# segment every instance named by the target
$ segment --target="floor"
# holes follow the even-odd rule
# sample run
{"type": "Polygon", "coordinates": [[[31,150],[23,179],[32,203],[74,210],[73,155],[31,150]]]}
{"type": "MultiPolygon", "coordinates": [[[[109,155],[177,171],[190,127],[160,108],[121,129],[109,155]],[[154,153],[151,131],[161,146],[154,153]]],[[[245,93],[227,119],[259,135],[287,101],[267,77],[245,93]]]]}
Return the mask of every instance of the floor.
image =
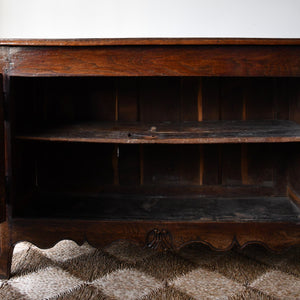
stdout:
{"type": "Polygon", "coordinates": [[[0,299],[5,300],[22,299],[27,300],[50,299],[71,300],[81,299],[137,299],[141,300],[164,299],[293,299],[300,299],[300,247],[295,247],[279,254],[273,253],[268,251],[260,245],[250,245],[243,250],[233,249],[228,252],[216,252],[201,244],[193,244],[185,247],[178,252],[157,252],[139,247],[127,241],[119,241],[112,244],[103,249],[95,249],[86,243],[80,246],[71,241],[61,241],[53,248],[46,250],[40,249],[29,243],[21,243],[17,245],[14,252],[12,270],[13,276],[9,281],[0,280],[0,299]]]}

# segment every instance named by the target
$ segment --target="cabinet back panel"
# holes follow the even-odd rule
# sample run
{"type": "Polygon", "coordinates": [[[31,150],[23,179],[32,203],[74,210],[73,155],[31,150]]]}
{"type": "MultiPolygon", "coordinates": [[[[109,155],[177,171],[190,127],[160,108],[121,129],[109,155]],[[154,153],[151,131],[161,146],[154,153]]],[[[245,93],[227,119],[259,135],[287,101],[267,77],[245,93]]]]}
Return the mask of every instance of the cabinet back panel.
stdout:
{"type": "MultiPolygon", "coordinates": [[[[244,120],[261,119],[289,119],[292,113],[296,122],[300,122],[297,113],[289,110],[291,94],[290,87],[292,82],[299,83],[299,80],[282,78],[212,78],[187,77],[157,78],[153,77],[143,78],[103,78],[99,77],[69,78],[23,78],[13,77],[14,97],[16,108],[16,132],[34,127],[59,123],[78,122],[87,120],[108,121],[139,121],[143,122],[158,121],[244,120]]],[[[39,184],[43,186],[52,185],[68,186],[71,182],[85,184],[92,186],[111,184],[137,186],[149,185],[174,186],[247,186],[251,185],[274,188],[274,193],[285,194],[287,164],[283,158],[283,148],[276,144],[181,145],[93,145],[76,143],[45,145],[37,143],[41,149],[37,164],[38,168],[39,184]],[[80,165],[78,157],[83,161],[80,165]],[[281,159],[283,164],[277,163],[281,159]]]]}

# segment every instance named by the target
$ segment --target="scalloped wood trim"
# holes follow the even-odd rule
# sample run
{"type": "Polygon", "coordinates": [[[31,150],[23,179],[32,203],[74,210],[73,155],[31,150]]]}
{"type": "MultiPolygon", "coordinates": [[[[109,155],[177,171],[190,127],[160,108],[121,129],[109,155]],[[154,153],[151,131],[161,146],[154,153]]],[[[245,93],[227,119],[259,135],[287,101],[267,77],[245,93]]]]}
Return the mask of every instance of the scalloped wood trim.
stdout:
{"type": "Polygon", "coordinates": [[[72,240],[78,244],[82,244],[86,241],[91,245],[95,247],[103,247],[117,240],[127,240],[132,241],[139,245],[161,250],[177,250],[190,243],[199,242],[207,245],[214,250],[225,251],[230,249],[234,246],[243,248],[252,243],[259,243],[272,250],[278,251],[296,244],[300,244],[300,224],[290,223],[225,223],[173,222],[153,222],[149,221],[145,222],[140,221],[124,222],[98,221],[36,220],[20,220],[12,224],[12,230],[11,234],[13,243],[25,240],[43,248],[47,248],[51,247],[61,240],[67,239],[72,240]]]}

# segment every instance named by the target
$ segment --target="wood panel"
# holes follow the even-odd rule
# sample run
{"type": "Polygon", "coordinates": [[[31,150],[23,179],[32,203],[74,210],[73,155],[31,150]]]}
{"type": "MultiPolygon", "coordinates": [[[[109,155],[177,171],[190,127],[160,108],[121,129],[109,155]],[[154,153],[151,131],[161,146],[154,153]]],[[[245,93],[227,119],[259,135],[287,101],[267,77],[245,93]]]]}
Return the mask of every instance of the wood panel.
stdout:
{"type": "MultiPolygon", "coordinates": [[[[273,83],[272,79],[264,78],[256,78],[253,80],[247,80],[246,91],[244,98],[245,120],[271,120],[276,118],[273,87],[273,83]]],[[[243,149],[244,153],[244,164],[247,164],[247,178],[244,179],[245,184],[253,184],[273,186],[275,173],[274,166],[275,157],[274,152],[277,152],[276,145],[268,146],[270,145],[262,145],[259,144],[248,146],[243,149]]]]}
{"type": "Polygon", "coordinates": [[[119,193],[87,195],[59,193],[54,191],[42,192],[37,192],[33,195],[34,201],[31,206],[26,207],[17,217],[30,218],[68,218],[76,220],[81,219],[118,220],[143,220],[176,221],[209,222],[227,221],[230,222],[251,222],[255,221],[260,222],[299,222],[300,208],[296,207],[288,197],[259,197],[241,196],[237,198],[233,198],[221,196],[206,197],[202,195],[193,195],[185,194],[184,190],[180,194],[171,196],[162,195],[130,194],[123,194],[119,193]]]}
{"type": "Polygon", "coordinates": [[[107,46],[99,47],[85,47],[81,48],[71,47],[12,47],[10,60],[14,62],[10,69],[10,75],[29,76],[58,76],[77,75],[122,76],[300,76],[300,46],[266,46],[262,47],[256,46],[213,46],[135,46],[111,47],[107,46]]]}
{"type": "Polygon", "coordinates": [[[135,122],[82,122],[69,125],[63,125],[45,128],[40,128],[35,132],[21,132],[16,136],[18,139],[29,140],[52,141],[79,142],[104,143],[143,144],[210,144],[223,143],[227,144],[238,143],[250,143],[267,142],[272,143],[295,142],[300,141],[300,125],[291,121],[272,120],[234,121],[211,121],[175,123],[171,122],[151,122],[147,123],[135,122]]]}
{"type": "Polygon", "coordinates": [[[84,47],[89,46],[117,46],[140,45],[277,45],[275,46],[284,45],[300,45],[300,39],[288,38],[282,38],[278,39],[270,38],[109,38],[103,39],[97,38],[95,39],[0,39],[0,45],[21,46],[80,46],[84,47]]]}
{"type": "MultiPolygon", "coordinates": [[[[274,110],[273,108],[274,119],[287,120],[289,119],[290,113],[290,92],[289,83],[291,79],[292,78],[275,78],[271,81],[273,81],[273,94],[274,110]]],[[[295,79],[297,81],[299,82],[299,79],[295,79]]]]}
{"type": "MultiPolygon", "coordinates": [[[[300,148],[298,144],[294,144],[292,149],[290,158],[289,163],[289,185],[297,199],[300,199],[300,179],[299,181],[300,175],[300,148]]],[[[290,112],[290,119],[300,124],[300,82],[299,78],[295,79],[290,79],[288,84],[289,88],[290,112]]]]}
{"type": "MultiPolygon", "coordinates": [[[[130,122],[139,120],[139,78],[118,78],[116,81],[116,87],[117,119],[121,122],[130,122]]],[[[138,145],[127,145],[117,144],[118,157],[119,179],[120,185],[139,185],[140,181],[140,153],[138,145]]]]}
{"type": "MultiPolygon", "coordinates": [[[[179,121],[181,116],[180,111],[180,91],[181,83],[179,78],[144,78],[140,80],[139,101],[140,122],[146,122],[179,121]]],[[[140,148],[141,154],[141,174],[142,184],[175,184],[180,182],[180,170],[177,164],[182,158],[179,148],[176,148],[168,146],[156,147],[143,146],[140,148]]],[[[157,126],[154,122],[154,126],[150,126],[150,130],[156,131],[157,126]]]]}
{"type": "MultiPolygon", "coordinates": [[[[98,247],[102,247],[111,243],[116,240],[125,239],[133,241],[141,246],[145,246],[147,239],[147,235],[155,229],[161,232],[169,233],[171,236],[171,245],[166,249],[177,249],[191,242],[198,242],[206,244],[214,249],[223,250],[229,250],[234,246],[245,247],[249,244],[255,243],[259,243],[274,250],[282,250],[287,247],[300,243],[300,230],[299,225],[291,223],[234,223],[226,222],[197,224],[193,222],[175,222],[149,221],[131,222],[125,221],[113,222],[109,221],[103,222],[88,221],[50,220],[19,220],[15,220],[12,225],[12,244],[25,240],[35,244],[37,247],[48,248],[53,247],[59,240],[66,239],[70,239],[82,245],[86,240],[93,246],[98,247]]],[[[160,250],[164,249],[159,247],[164,245],[158,245],[160,250]]]]}
{"type": "MultiPolygon", "coordinates": [[[[5,154],[4,135],[4,113],[3,109],[4,107],[4,98],[3,81],[3,77],[1,73],[0,75],[0,222],[1,222],[5,221],[6,217],[6,209],[5,188],[5,154]]],[[[1,65],[0,67],[0,72],[1,70],[1,65]]]]}
{"type": "Polygon", "coordinates": [[[84,88],[89,90],[84,92],[88,95],[89,103],[87,104],[84,103],[84,96],[81,101],[80,109],[88,109],[87,116],[87,120],[110,121],[115,121],[116,119],[117,104],[116,101],[116,85],[115,81],[111,78],[96,78],[92,80],[89,78],[88,82],[89,84],[84,88]]]}
{"type": "Polygon", "coordinates": [[[139,78],[118,78],[116,83],[117,87],[118,107],[118,121],[139,121],[139,78]]]}
{"type": "MultiPolygon", "coordinates": [[[[220,78],[214,77],[210,78],[203,78],[202,83],[202,92],[203,114],[203,121],[217,121],[221,119],[220,94],[221,90],[220,85],[220,78]]],[[[221,184],[222,180],[221,171],[222,173],[221,146],[207,145],[203,149],[203,184],[212,185],[221,184]]]]}
{"type": "Polygon", "coordinates": [[[200,84],[200,79],[196,77],[191,77],[193,78],[188,77],[184,77],[180,79],[180,85],[181,83],[180,90],[181,95],[180,100],[180,121],[198,121],[199,117],[198,108],[198,100],[200,84]]]}
{"type": "MultiPolygon", "coordinates": [[[[180,103],[180,122],[195,122],[199,121],[203,119],[202,112],[202,78],[194,77],[182,77],[180,90],[181,94],[180,103]]],[[[180,177],[180,184],[193,185],[203,185],[203,165],[204,161],[203,154],[203,145],[186,145],[179,148],[181,152],[179,162],[179,166],[181,174],[180,177]]]]}
{"type": "Polygon", "coordinates": [[[75,148],[73,144],[61,143],[63,144],[35,144],[34,147],[37,160],[37,186],[41,188],[50,189],[59,189],[64,188],[71,191],[79,185],[80,186],[90,187],[91,190],[101,186],[113,183],[114,173],[113,165],[112,161],[113,145],[81,144],[77,144],[75,148]]]}
{"type": "Polygon", "coordinates": [[[144,122],[179,121],[181,116],[180,109],[180,84],[181,86],[180,78],[143,78],[140,82],[140,93],[139,97],[140,115],[140,121],[144,122]]]}
{"type": "MultiPolygon", "coordinates": [[[[242,79],[226,78],[222,78],[220,85],[220,116],[221,120],[243,120],[243,101],[244,91],[242,85],[241,86],[242,79]]],[[[221,148],[222,153],[220,155],[220,162],[222,165],[222,184],[229,185],[238,185],[242,184],[242,173],[241,166],[242,168],[241,159],[242,155],[241,150],[241,145],[223,145],[221,148]]]]}

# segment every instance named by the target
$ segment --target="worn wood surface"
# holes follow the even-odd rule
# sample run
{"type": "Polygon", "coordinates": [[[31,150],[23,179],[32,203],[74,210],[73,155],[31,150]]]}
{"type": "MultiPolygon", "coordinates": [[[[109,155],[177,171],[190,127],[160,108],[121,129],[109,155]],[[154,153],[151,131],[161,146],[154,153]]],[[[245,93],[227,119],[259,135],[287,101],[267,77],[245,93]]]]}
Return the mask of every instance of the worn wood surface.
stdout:
{"type": "MultiPolygon", "coordinates": [[[[4,138],[5,140],[4,133],[4,93],[3,86],[4,82],[3,80],[3,76],[0,72],[0,222],[3,222],[6,218],[6,213],[5,182],[5,149],[4,138]]],[[[1,66],[0,69],[1,71],[1,66]]]]}
{"type": "MultiPolygon", "coordinates": [[[[299,181],[300,175],[300,144],[295,144],[291,153],[291,158],[289,162],[289,185],[294,193],[298,197],[300,194],[300,179],[299,181]]],[[[289,114],[290,119],[300,124],[300,86],[298,82],[294,79],[293,79],[288,82],[288,89],[287,91],[289,96],[290,104],[290,116],[289,114]]]]}
{"type": "MultiPolygon", "coordinates": [[[[289,103],[293,88],[289,83],[292,78],[224,78],[214,77],[210,78],[188,77],[165,78],[123,77],[109,78],[94,77],[84,78],[80,77],[72,78],[53,77],[49,78],[33,78],[19,77],[13,79],[16,94],[17,126],[18,132],[34,132],[33,128],[55,125],[62,123],[80,123],[89,120],[97,122],[116,120],[116,112],[119,122],[151,122],[171,121],[176,123],[183,122],[197,122],[200,116],[204,121],[235,120],[285,120],[289,119],[289,103]],[[260,106],[260,112],[256,112],[255,106],[260,106]]],[[[258,183],[262,185],[276,186],[277,194],[285,195],[286,191],[286,164],[285,157],[289,157],[290,147],[274,145],[253,145],[226,145],[219,144],[208,146],[199,145],[199,149],[184,146],[172,151],[172,149],[152,147],[150,152],[142,146],[134,145],[129,152],[127,144],[119,144],[118,148],[119,158],[116,157],[116,151],[112,154],[115,167],[115,173],[119,172],[119,177],[140,179],[140,182],[157,182],[158,176],[152,177],[160,170],[166,174],[170,174],[169,179],[165,176],[166,183],[189,181],[193,184],[232,184],[237,185],[258,183]],[[155,171],[152,165],[153,161],[160,161],[161,167],[155,171]],[[258,165],[261,173],[257,177],[258,169],[258,165]],[[172,167],[177,160],[176,168],[172,167]]],[[[299,85],[299,77],[292,80],[299,85]]],[[[67,153],[60,152],[67,158],[67,153]]]]}
{"type": "Polygon", "coordinates": [[[81,48],[71,47],[15,47],[10,50],[10,75],[21,76],[83,76],[87,75],[92,76],[245,76],[300,76],[300,60],[299,56],[300,46],[242,46],[141,46],[124,46],[114,47],[105,46],[101,47],[85,47],[81,48]]]}
{"type": "Polygon", "coordinates": [[[172,196],[137,194],[100,193],[90,197],[82,195],[57,193],[51,191],[47,193],[36,193],[33,197],[32,204],[21,212],[21,217],[54,218],[91,219],[104,220],[146,220],[177,221],[218,222],[222,221],[237,222],[294,222],[296,223],[300,221],[300,209],[293,205],[287,197],[256,197],[242,196],[238,197],[226,198],[222,195],[218,198],[215,196],[208,197],[204,195],[185,195],[184,193],[172,196]]]}
{"type": "Polygon", "coordinates": [[[7,221],[0,223],[0,277],[1,279],[5,279],[9,278],[10,274],[12,259],[13,249],[13,245],[11,241],[11,229],[10,225],[12,225],[7,221]]]}
{"type": "Polygon", "coordinates": [[[275,46],[284,45],[300,45],[300,39],[268,38],[115,38],[111,39],[0,39],[0,45],[18,46],[22,45],[23,46],[100,46],[109,45],[114,46],[137,45],[277,45],[275,46]]]}
{"type": "Polygon", "coordinates": [[[292,121],[272,120],[257,120],[255,121],[212,121],[173,123],[175,122],[151,122],[147,123],[129,122],[110,122],[84,123],[72,125],[67,125],[56,128],[44,129],[36,133],[27,133],[17,136],[18,139],[55,141],[78,142],[111,143],[135,143],[156,144],[160,143],[167,144],[193,144],[197,143],[201,144],[224,143],[247,143],[270,142],[295,142],[300,141],[300,125],[292,121]]]}
{"type": "Polygon", "coordinates": [[[299,79],[300,75],[300,39],[123,39],[101,40],[0,40],[0,72],[6,79],[10,113],[6,115],[6,172],[9,176],[10,202],[7,221],[1,224],[0,276],[8,277],[13,245],[22,240],[33,242],[38,246],[49,247],[62,239],[72,239],[79,243],[87,241],[96,246],[103,246],[117,239],[130,239],[142,245],[164,249],[166,245],[175,250],[189,242],[198,241],[210,245],[213,249],[226,250],[235,245],[245,246],[253,242],[261,243],[273,249],[279,249],[300,243],[299,213],[300,169],[299,157],[300,121],[299,79]],[[73,220],[66,220],[71,208],[73,220]]]}
{"type": "Polygon", "coordinates": [[[34,243],[37,247],[47,248],[53,247],[59,240],[66,239],[70,239],[80,244],[87,240],[93,246],[101,247],[108,244],[116,240],[123,239],[131,240],[142,246],[146,246],[147,237],[149,233],[156,229],[160,231],[168,231],[172,236],[172,247],[168,248],[175,250],[191,242],[201,242],[206,244],[215,249],[222,250],[227,250],[236,245],[244,247],[252,243],[259,243],[269,247],[271,250],[280,250],[299,243],[300,241],[300,228],[296,224],[283,222],[275,223],[232,223],[228,222],[208,223],[183,222],[153,221],[135,221],[131,222],[125,221],[84,221],[62,220],[55,220],[15,219],[12,224],[12,244],[24,240],[34,243]]]}

